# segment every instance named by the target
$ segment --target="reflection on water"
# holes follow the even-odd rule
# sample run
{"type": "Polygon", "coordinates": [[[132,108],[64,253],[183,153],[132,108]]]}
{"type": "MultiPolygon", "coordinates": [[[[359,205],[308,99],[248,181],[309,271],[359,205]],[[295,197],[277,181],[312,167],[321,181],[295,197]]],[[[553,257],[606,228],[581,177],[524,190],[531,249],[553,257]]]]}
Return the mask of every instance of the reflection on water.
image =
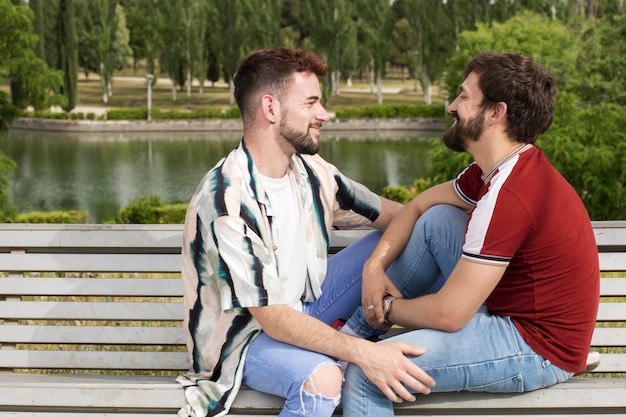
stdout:
{"type": "MultiPolygon", "coordinates": [[[[160,195],[163,203],[187,202],[200,179],[219,159],[237,145],[240,139],[239,134],[234,132],[100,133],[60,133],[12,131],[0,134],[0,150],[18,163],[10,194],[22,211],[79,209],[89,211],[89,222],[98,223],[113,219],[117,210],[135,198],[148,195],[160,195]]],[[[414,179],[425,174],[428,144],[423,138],[440,136],[440,132],[399,132],[345,133],[324,132],[320,152],[322,156],[350,177],[363,183],[379,194],[386,185],[411,185],[414,179]]]]}

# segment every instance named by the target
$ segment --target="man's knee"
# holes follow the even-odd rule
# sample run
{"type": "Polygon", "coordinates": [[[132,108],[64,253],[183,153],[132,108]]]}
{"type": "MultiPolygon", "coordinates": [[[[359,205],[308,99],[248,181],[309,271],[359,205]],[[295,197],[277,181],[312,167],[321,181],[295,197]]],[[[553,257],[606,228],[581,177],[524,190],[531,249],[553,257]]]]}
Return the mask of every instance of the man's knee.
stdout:
{"type": "Polygon", "coordinates": [[[313,394],[320,394],[328,398],[334,398],[340,396],[343,380],[343,374],[339,365],[331,363],[327,363],[318,367],[305,382],[303,388],[307,392],[313,394]]]}

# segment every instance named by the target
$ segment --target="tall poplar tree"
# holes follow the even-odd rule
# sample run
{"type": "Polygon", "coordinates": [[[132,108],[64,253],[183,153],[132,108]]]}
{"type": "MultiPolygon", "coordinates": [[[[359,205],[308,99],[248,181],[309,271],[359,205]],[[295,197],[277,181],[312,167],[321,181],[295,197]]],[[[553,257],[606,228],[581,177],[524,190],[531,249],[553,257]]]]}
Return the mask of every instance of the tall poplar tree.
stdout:
{"type": "Polygon", "coordinates": [[[222,69],[225,81],[229,84],[230,96],[230,103],[234,104],[233,87],[232,80],[241,61],[252,49],[265,46],[275,46],[280,38],[280,23],[281,13],[280,0],[270,0],[262,3],[254,0],[214,0],[209,3],[208,14],[208,37],[214,53],[222,69]]]}
{"type": "Polygon", "coordinates": [[[342,34],[349,30],[350,26],[354,24],[353,18],[355,6],[353,2],[346,0],[302,0],[297,18],[300,22],[300,27],[307,32],[307,36],[323,59],[327,61],[329,70],[323,87],[325,99],[329,98],[331,92],[336,90],[337,73],[340,67],[341,50],[352,46],[348,43],[344,43],[342,34]]]}
{"type": "Polygon", "coordinates": [[[59,58],[58,68],[63,72],[63,82],[62,92],[66,98],[67,102],[63,105],[63,109],[68,112],[75,108],[77,99],[78,56],[78,43],[76,31],[76,21],[74,0],[60,0],[58,25],[59,34],[57,38],[58,42],[59,58]]]}
{"type": "MultiPolygon", "coordinates": [[[[23,109],[27,108],[27,101],[24,92],[21,79],[17,77],[12,77],[10,81],[11,101],[12,105],[18,108],[23,109]]],[[[15,6],[24,6],[25,4],[23,0],[11,0],[11,3],[15,6]]]]}
{"type": "Polygon", "coordinates": [[[45,51],[45,28],[44,17],[43,0],[29,0],[29,6],[34,14],[32,23],[34,32],[38,37],[38,42],[34,50],[37,56],[42,59],[46,60],[45,51]]]}
{"type": "Polygon", "coordinates": [[[389,43],[395,22],[392,19],[391,7],[387,0],[359,0],[357,10],[360,21],[359,29],[361,31],[365,46],[364,50],[370,58],[372,63],[372,69],[376,86],[378,104],[382,104],[383,100],[382,89],[382,80],[385,73],[386,67],[389,57],[389,43]]]}

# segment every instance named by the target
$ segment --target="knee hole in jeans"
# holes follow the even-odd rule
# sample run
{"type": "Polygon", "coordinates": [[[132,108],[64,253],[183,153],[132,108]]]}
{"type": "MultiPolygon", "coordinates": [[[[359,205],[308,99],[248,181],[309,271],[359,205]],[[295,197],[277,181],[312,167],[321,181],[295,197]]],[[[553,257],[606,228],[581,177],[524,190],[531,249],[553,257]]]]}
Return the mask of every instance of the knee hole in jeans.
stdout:
{"type": "Polygon", "coordinates": [[[330,363],[325,363],[318,366],[303,384],[303,390],[311,394],[320,394],[328,398],[334,398],[340,396],[343,382],[343,375],[340,367],[338,364],[330,363]]]}

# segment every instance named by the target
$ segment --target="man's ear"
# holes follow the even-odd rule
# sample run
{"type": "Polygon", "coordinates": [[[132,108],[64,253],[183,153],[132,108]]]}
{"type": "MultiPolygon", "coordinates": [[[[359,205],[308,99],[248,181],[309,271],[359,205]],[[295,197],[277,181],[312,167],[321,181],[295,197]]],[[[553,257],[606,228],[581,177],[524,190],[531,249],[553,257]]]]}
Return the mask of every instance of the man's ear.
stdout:
{"type": "Polygon", "coordinates": [[[276,117],[276,113],[278,104],[278,100],[273,96],[269,94],[266,94],[261,97],[261,103],[263,114],[267,121],[271,123],[275,123],[276,117]]]}
{"type": "Polygon", "coordinates": [[[508,107],[505,102],[498,102],[488,113],[489,117],[488,122],[490,126],[496,124],[503,122],[506,118],[508,107]]]}

